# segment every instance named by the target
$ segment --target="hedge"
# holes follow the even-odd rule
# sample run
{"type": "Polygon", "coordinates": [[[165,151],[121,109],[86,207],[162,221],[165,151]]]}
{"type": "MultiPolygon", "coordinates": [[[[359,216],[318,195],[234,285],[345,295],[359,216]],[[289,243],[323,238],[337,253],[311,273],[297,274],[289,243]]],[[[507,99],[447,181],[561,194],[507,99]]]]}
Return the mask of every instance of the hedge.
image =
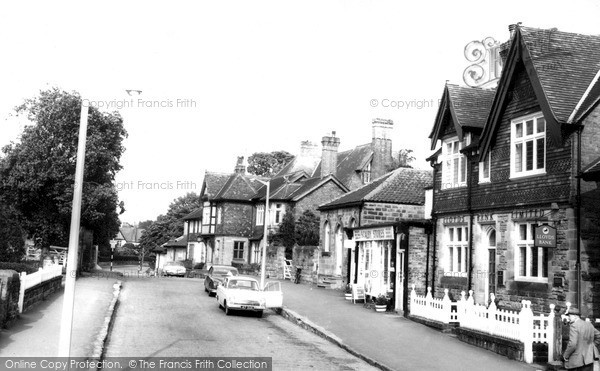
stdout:
{"type": "Polygon", "coordinates": [[[12,262],[0,262],[0,270],[14,270],[18,272],[18,273],[25,272],[29,274],[39,271],[39,262],[20,263],[12,262]]]}

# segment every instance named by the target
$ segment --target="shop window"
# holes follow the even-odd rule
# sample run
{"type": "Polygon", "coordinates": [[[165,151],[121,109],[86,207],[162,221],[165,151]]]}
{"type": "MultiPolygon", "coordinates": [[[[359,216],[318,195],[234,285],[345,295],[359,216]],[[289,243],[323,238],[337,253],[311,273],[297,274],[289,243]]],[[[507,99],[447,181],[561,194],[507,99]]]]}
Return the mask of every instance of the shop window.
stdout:
{"type": "Polygon", "coordinates": [[[511,161],[510,174],[511,178],[516,178],[524,176],[533,175],[545,174],[546,136],[546,129],[545,120],[541,113],[527,116],[511,121],[511,161]]]}
{"type": "Polygon", "coordinates": [[[453,275],[462,276],[467,273],[468,241],[468,227],[457,226],[455,227],[446,227],[446,247],[448,256],[447,261],[447,271],[453,275]]]}
{"type": "Polygon", "coordinates": [[[534,246],[534,239],[535,223],[518,223],[515,229],[516,238],[515,257],[515,263],[516,279],[522,281],[547,282],[548,272],[548,249],[544,247],[538,247],[534,246]]]}

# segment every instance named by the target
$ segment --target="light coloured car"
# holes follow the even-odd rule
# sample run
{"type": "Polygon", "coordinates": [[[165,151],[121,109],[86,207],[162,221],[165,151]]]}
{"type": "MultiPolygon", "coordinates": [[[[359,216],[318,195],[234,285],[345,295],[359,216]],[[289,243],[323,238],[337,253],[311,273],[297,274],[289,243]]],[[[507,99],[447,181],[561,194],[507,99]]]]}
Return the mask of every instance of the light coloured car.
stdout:
{"type": "Polygon", "coordinates": [[[230,275],[225,277],[222,284],[217,287],[216,297],[220,308],[224,308],[226,315],[232,314],[232,311],[250,311],[255,312],[258,317],[262,317],[264,310],[268,308],[281,308],[283,297],[279,282],[270,282],[266,284],[264,289],[260,288],[259,282],[255,277],[237,276],[230,275]]]}
{"type": "Polygon", "coordinates": [[[179,261],[168,261],[163,267],[163,274],[167,276],[179,276],[183,277],[186,273],[186,269],[183,263],[179,261]]]}

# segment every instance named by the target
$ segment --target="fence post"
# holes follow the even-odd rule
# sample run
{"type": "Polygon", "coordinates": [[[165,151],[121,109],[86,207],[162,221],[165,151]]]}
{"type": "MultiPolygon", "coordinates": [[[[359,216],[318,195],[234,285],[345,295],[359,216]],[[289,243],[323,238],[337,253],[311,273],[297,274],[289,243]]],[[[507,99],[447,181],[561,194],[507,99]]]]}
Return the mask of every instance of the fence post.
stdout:
{"type": "Polygon", "coordinates": [[[450,299],[448,295],[448,288],[444,289],[444,296],[442,300],[443,321],[443,323],[449,324],[450,323],[451,315],[451,310],[452,304],[450,299]]]}
{"type": "Polygon", "coordinates": [[[20,284],[19,296],[19,300],[18,305],[19,313],[23,313],[24,298],[25,288],[24,281],[24,277],[28,274],[25,272],[21,272],[19,276],[20,284]]]}
{"type": "Polygon", "coordinates": [[[461,291],[461,297],[459,301],[457,303],[457,321],[460,327],[463,325],[463,321],[465,321],[465,314],[466,306],[465,291],[461,291]]]}
{"type": "Polygon", "coordinates": [[[418,306],[414,303],[416,303],[416,299],[415,284],[412,284],[412,288],[410,294],[410,314],[413,315],[420,315],[419,312],[418,306]]]}
{"type": "Polygon", "coordinates": [[[490,295],[490,301],[491,301],[487,309],[487,313],[488,319],[487,317],[488,327],[488,332],[493,335],[497,335],[497,326],[502,325],[496,322],[496,312],[497,308],[495,302],[495,296],[492,292],[490,295]]]}
{"type": "Polygon", "coordinates": [[[524,345],[524,361],[529,364],[533,363],[533,353],[532,346],[533,340],[532,336],[533,328],[533,313],[530,307],[532,301],[522,300],[522,308],[519,314],[520,332],[520,338],[524,345]]]}
{"type": "Polygon", "coordinates": [[[432,306],[432,302],[431,287],[427,287],[427,293],[425,297],[425,298],[426,318],[430,319],[434,319],[434,314],[432,306]]]}
{"type": "Polygon", "coordinates": [[[555,335],[556,337],[555,328],[555,304],[550,304],[550,312],[547,318],[548,324],[546,331],[548,347],[548,363],[552,362],[556,359],[555,356],[555,335]]]}

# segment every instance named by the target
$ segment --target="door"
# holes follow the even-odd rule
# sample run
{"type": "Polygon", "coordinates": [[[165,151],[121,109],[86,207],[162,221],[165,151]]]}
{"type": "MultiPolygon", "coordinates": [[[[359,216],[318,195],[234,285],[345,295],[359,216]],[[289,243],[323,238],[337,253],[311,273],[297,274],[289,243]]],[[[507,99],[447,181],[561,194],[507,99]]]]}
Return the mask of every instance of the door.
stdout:
{"type": "Polygon", "coordinates": [[[341,276],[342,272],[343,256],[343,239],[342,226],[338,225],[335,232],[335,247],[336,261],[335,270],[334,274],[337,276],[341,276]]]}
{"type": "Polygon", "coordinates": [[[399,311],[404,311],[404,305],[403,307],[404,299],[404,267],[405,251],[398,248],[397,253],[397,258],[395,270],[396,271],[395,278],[396,278],[395,285],[395,308],[399,311]]]}
{"type": "Polygon", "coordinates": [[[263,290],[264,297],[266,301],[266,308],[282,308],[283,295],[281,289],[280,282],[267,282],[263,290]]]}

